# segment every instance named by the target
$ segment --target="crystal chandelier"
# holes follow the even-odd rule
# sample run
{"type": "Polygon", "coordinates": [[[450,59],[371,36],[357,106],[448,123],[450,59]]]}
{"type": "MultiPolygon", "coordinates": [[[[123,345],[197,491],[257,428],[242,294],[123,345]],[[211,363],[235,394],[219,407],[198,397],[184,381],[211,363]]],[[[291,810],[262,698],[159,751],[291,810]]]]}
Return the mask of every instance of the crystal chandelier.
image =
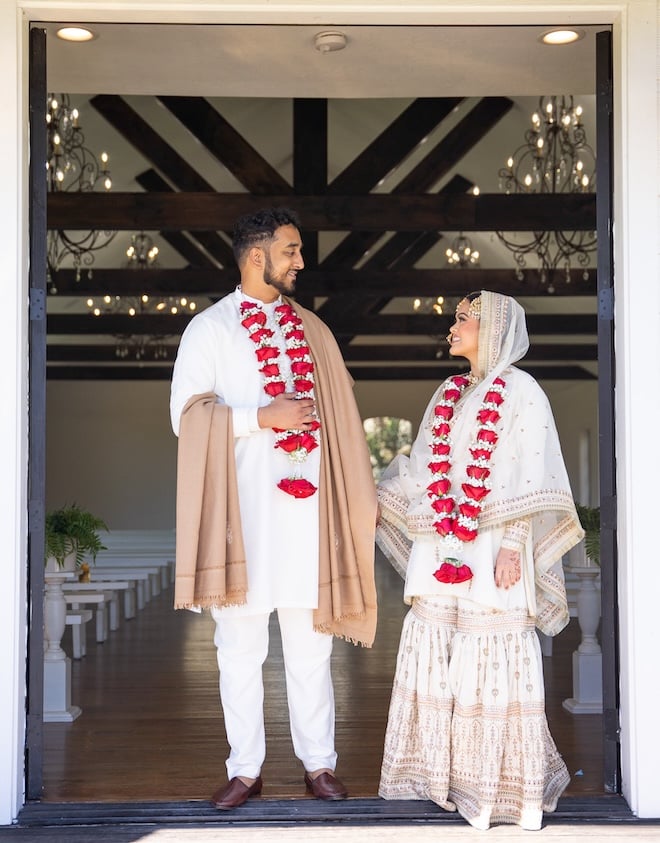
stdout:
{"type": "Polygon", "coordinates": [[[454,267],[461,268],[479,265],[480,254],[479,251],[474,249],[470,240],[461,232],[452,242],[451,246],[447,248],[445,253],[449,264],[454,267]]]}
{"type": "Polygon", "coordinates": [[[444,311],[445,301],[444,296],[437,296],[439,297],[415,298],[413,301],[413,311],[424,314],[429,314],[442,315],[444,311]]]}
{"type": "MultiPolygon", "coordinates": [[[[130,317],[155,314],[161,315],[165,321],[167,316],[195,312],[197,308],[196,302],[186,297],[176,297],[172,296],[156,297],[144,293],[132,296],[106,295],[99,301],[92,298],[87,299],[87,307],[93,316],[98,317],[108,314],[122,314],[130,317]]],[[[129,333],[117,335],[115,352],[118,359],[126,359],[130,357],[136,360],[152,359],[157,360],[168,358],[166,340],[173,335],[164,321],[163,330],[153,335],[144,335],[129,333]]],[[[126,252],[126,267],[139,272],[147,269],[157,262],[159,251],[152,238],[144,232],[131,235],[131,240],[126,252]]]]}
{"type": "MultiPolygon", "coordinates": [[[[69,96],[65,94],[49,94],[47,102],[47,187],[50,192],[92,192],[99,186],[108,192],[112,186],[109,167],[109,156],[105,151],[97,158],[85,145],[85,138],[79,123],[79,111],[71,105],[69,96]]],[[[49,230],[47,242],[47,261],[49,292],[57,293],[55,278],[56,272],[69,256],[76,272],[76,280],[80,280],[82,267],[87,267],[90,278],[96,252],[105,247],[114,239],[116,232],[108,231],[77,231],[49,230]]]]}
{"type": "MultiPolygon", "coordinates": [[[[595,188],[595,154],[588,143],[582,119],[583,107],[574,104],[573,96],[548,96],[539,98],[539,110],[531,116],[531,126],[524,134],[525,141],[509,158],[505,167],[499,170],[499,187],[506,193],[564,193],[593,192],[595,188]]],[[[516,264],[516,277],[523,280],[528,257],[536,258],[541,283],[546,284],[549,294],[555,291],[555,278],[562,272],[566,283],[570,283],[571,264],[574,260],[584,269],[583,276],[587,281],[590,256],[596,249],[596,231],[554,231],[516,232],[512,233],[496,232],[497,237],[513,254],[516,264]]]]}

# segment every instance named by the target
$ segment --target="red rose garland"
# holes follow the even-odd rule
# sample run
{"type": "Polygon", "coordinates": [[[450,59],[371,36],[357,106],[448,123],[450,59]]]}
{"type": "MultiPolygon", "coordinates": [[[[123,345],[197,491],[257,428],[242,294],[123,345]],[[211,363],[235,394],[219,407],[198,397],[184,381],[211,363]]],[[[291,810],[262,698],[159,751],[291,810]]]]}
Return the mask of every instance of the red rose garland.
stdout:
{"type": "MultiPolygon", "coordinates": [[[[277,361],[281,353],[279,348],[272,343],[273,331],[267,327],[267,316],[258,304],[244,300],[240,305],[242,318],[241,323],[246,329],[250,338],[256,345],[255,353],[264,379],[264,391],[272,398],[286,391],[287,386],[277,361]]],[[[302,322],[291,306],[287,304],[280,304],[274,310],[275,319],[282,331],[286,347],[285,352],[290,359],[293,387],[297,398],[314,398],[313,364],[309,347],[305,340],[302,322]]],[[[276,434],[275,447],[285,451],[294,465],[301,465],[313,449],[318,447],[320,422],[313,419],[310,431],[274,429],[276,434]]],[[[278,482],[278,488],[296,498],[307,498],[318,489],[309,481],[300,477],[288,477],[278,482]]]]}
{"type": "MultiPolygon", "coordinates": [[[[466,469],[467,482],[461,484],[463,495],[457,500],[451,489],[449,474],[451,467],[450,421],[453,417],[456,404],[469,384],[468,377],[455,376],[449,379],[434,410],[435,420],[432,430],[431,452],[433,456],[428,465],[433,480],[427,488],[432,508],[440,517],[434,524],[435,531],[449,544],[459,548],[465,543],[474,541],[478,533],[478,520],[483,500],[491,492],[487,481],[490,474],[489,463],[498,438],[495,427],[500,418],[499,410],[505,398],[505,380],[496,377],[485,395],[477,416],[479,424],[475,439],[469,450],[472,458],[466,469]]],[[[470,567],[449,556],[433,575],[440,582],[450,583],[463,582],[472,578],[470,567]]]]}

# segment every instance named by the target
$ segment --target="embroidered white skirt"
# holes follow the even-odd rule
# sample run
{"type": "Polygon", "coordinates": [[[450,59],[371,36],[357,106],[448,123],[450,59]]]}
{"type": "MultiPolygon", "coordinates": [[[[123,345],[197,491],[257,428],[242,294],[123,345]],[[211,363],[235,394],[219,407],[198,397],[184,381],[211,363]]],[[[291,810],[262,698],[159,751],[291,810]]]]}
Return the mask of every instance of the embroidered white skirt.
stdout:
{"type": "Polygon", "coordinates": [[[538,639],[532,622],[524,610],[503,612],[476,609],[474,603],[436,598],[416,599],[404,622],[387,729],[379,795],[389,799],[431,799],[446,810],[456,810],[476,828],[486,829],[493,823],[515,823],[531,830],[541,828],[542,813],[553,811],[570,777],[549,732],[545,711],[542,659],[538,639]]]}

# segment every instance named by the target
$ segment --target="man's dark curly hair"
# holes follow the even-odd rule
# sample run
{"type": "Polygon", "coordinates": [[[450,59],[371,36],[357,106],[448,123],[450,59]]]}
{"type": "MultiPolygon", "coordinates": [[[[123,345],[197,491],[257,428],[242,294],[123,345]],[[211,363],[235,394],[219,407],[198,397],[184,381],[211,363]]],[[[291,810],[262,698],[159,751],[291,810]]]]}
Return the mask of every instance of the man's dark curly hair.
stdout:
{"type": "Polygon", "coordinates": [[[236,221],[232,235],[232,246],[235,259],[239,266],[244,256],[249,249],[257,245],[262,245],[271,241],[277,229],[282,226],[291,225],[300,229],[300,222],[296,213],[288,208],[264,208],[254,213],[244,215],[236,221]]]}

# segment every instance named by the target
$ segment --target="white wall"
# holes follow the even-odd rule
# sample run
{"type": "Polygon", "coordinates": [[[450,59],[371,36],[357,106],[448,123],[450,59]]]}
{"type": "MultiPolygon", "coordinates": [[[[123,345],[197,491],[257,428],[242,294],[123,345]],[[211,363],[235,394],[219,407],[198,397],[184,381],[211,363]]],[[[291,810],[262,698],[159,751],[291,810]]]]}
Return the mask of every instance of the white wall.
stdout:
{"type": "MultiPolygon", "coordinates": [[[[49,510],[74,502],[102,517],[111,529],[170,529],[175,526],[176,438],[171,431],[169,419],[169,381],[49,381],[47,389],[47,460],[46,505],[49,510]]],[[[574,492],[578,490],[578,439],[580,431],[589,430],[596,442],[596,386],[594,382],[550,382],[543,385],[552,403],[574,492]]],[[[391,415],[411,419],[415,430],[426,405],[437,386],[435,381],[379,382],[358,381],[354,389],[362,419],[377,415],[391,415]]]]}
{"type": "Polygon", "coordinates": [[[176,440],[169,423],[169,382],[143,381],[106,382],[88,381],[50,381],[47,388],[47,430],[46,505],[49,510],[74,502],[104,519],[111,529],[169,529],[174,528],[176,467],[176,440]]]}

